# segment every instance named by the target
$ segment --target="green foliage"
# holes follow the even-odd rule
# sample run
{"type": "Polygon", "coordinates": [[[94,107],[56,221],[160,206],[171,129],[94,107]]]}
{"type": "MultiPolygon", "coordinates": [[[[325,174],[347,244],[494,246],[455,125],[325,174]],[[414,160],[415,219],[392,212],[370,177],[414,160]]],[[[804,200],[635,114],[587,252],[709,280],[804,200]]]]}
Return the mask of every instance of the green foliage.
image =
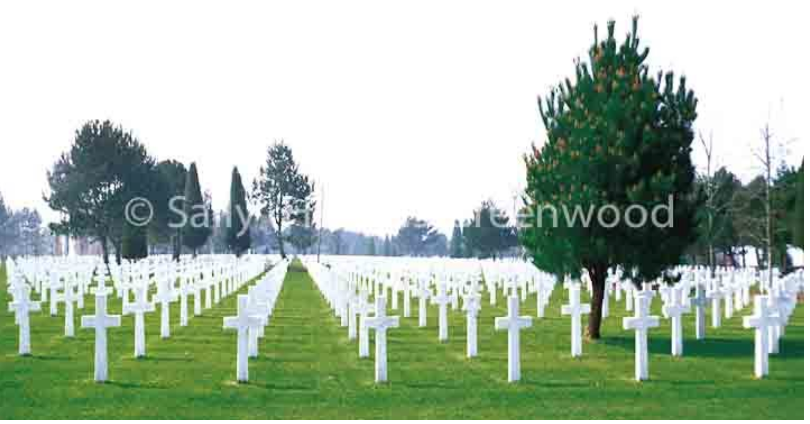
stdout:
{"type": "Polygon", "coordinates": [[[299,172],[299,168],[294,159],[291,148],[282,142],[275,143],[268,148],[268,153],[265,165],[260,168],[260,176],[253,182],[253,198],[262,205],[261,214],[270,216],[275,226],[279,251],[282,257],[286,257],[284,249],[284,224],[293,221],[300,223],[303,218],[310,218],[315,206],[313,199],[314,183],[311,183],[308,177],[299,172]]]}
{"type": "Polygon", "coordinates": [[[205,244],[212,232],[211,227],[213,217],[210,210],[210,205],[207,205],[203,198],[202,192],[200,187],[196,163],[192,162],[189,168],[187,175],[184,192],[183,212],[186,218],[185,224],[181,230],[183,245],[189,248],[196,254],[197,250],[205,244]]]}
{"type": "Polygon", "coordinates": [[[122,258],[127,260],[136,261],[148,257],[147,229],[145,227],[141,227],[125,224],[123,229],[121,253],[122,258]]]}
{"type": "Polygon", "coordinates": [[[697,192],[696,196],[706,200],[700,206],[697,213],[698,223],[698,232],[699,236],[694,246],[700,256],[708,255],[708,250],[719,251],[729,256],[735,255],[735,247],[740,246],[741,237],[733,224],[735,211],[734,206],[735,198],[740,195],[743,185],[735,175],[723,166],[709,178],[704,175],[697,178],[695,183],[697,192]]]}
{"type": "Polygon", "coordinates": [[[579,275],[583,269],[587,270],[595,287],[588,335],[598,339],[604,283],[609,268],[620,266],[638,282],[656,279],[665,268],[678,263],[682,253],[696,238],[696,201],[693,191],[695,172],[690,156],[697,100],[683,78],[676,84],[672,73],[651,78],[645,61],[650,49],[641,49],[637,31],[637,18],[634,17],[631,31],[620,46],[614,35],[615,22],[608,22],[608,37],[600,42],[596,27],[588,63],[577,63],[574,82],[567,80],[554,89],[540,106],[548,142],[525,157],[527,173],[526,208],[521,215],[533,216],[523,225],[522,242],[535,265],[541,269],[559,275],[579,275]],[[672,205],[672,221],[659,217],[658,221],[668,225],[657,226],[650,220],[640,227],[634,228],[643,216],[638,206],[652,215],[655,206],[672,205]],[[566,212],[602,213],[604,220],[566,219],[566,212]],[[620,218],[615,226],[609,217],[616,217],[620,218]]]}
{"type": "Polygon", "coordinates": [[[408,217],[402,227],[401,226],[396,237],[396,243],[403,254],[411,256],[424,256],[429,254],[429,247],[437,242],[440,235],[434,227],[426,221],[413,217],[408,217]]]}
{"type": "Polygon", "coordinates": [[[798,247],[804,249],[803,238],[803,222],[804,218],[803,211],[803,178],[804,164],[803,161],[797,176],[795,207],[792,214],[793,228],[793,243],[798,247]]]}
{"type": "Polygon", "coordinates": [[[799,198],[797,188],[802,185],[803,170],[782,165],[777,171],[777,175],[773,183],[773,208],[774,260],[783,270],[792,266],[787,251],[789,245],[793,244],[796,239],[794,232],[796,228],[795,214],[798,207],[799,198]]]}
{"type": "Polygon", "coordinates": [[[366,254],[369,256],[376,256],[377,254],[376,241],[374,237],[368,237],[367,240],[367,249],[366,254]]]}
{"type": "Polygon", "coordinates": [[[473,213],[473,218],[465,223],[464,243],[469,246],[469,251],[481,258],[495,258],[508,249],[517,245],[516,229],[509,225],[509,220],[504,211],[497,208],[491,200],[486,200],[473,213]]]}
{"type": "Polygon", "coordinates": [[[304,221],[299,222],[293,222],[286,231],[285,239],[294,247],[295,247],[297,252],[303,253],[312,246],[317,240],[317,236],[318,236],[316,228],[310,222],[309,224],[304,221]]]}
{"type": "Polygon", "coordinates": [[[460,258],[464,257],[464,240],[460,223],[457,219],[454,223],[454,226],[450,241],[450,258],[460,258]]]}
{"type": "Polygon", "coordinates": [[[229,248],[237,257],[250,248],[251,244],[250,223],[250,216],[247,207],[246,192],[242,183],[241,175],[239,174],[238,170],[235,166],[232,173],[232,178],[230,192],[230,221],[227,230],[227,243],[229,248]]]}
{"type": "Polygon", "coordinates": [[[384,239],[383,246],[383,256],[389,257],[394,256],[393,246],[392,245],[391,239],[387,234],[384,239]]]}
{"type": "Polygon", "coordinates": [[[51,227],[56,233],[91,237],[101,242],[104,249],[104,260],[107,261],[106,246],[109,239],[119,253],[125,218],[124,211],[128,202],[135,197],[142,197],[150,200],[154,204],[160,200],[155,198],[153,172],[155,163],[138,140],[130,133],[108,121],[89,121],[76,131],[74,142],[69,152],[62,154],[47,175],[50,193],[45,199],[51,209],[62,214],[62,220],[51,227]]]}
{"type": "Polygon", "coordinates": [[[187,177],[186,167],[180,162],[173,160],[160,161],[156,166],[156,196],[158,200],[154,205],[155,216],[149,229],[151,238],[156,242],[169,242],[172,247],[172,258],[178,261],[181,253],[181,229],[179,225],[182,221],[176,212],[171,210],[172,205],[177,209],[182,209],[183,203],[181,198],[184,194],[185,184],[187,177]],[[179,199],[173,204],[171,199],[179,199]]]}
{"type": "Polygon", "coordinates": [[[6,205],[1,193],[0,196],[0,260],[4,259],[8,254],[8,251],[14,240],[14,232],[11,226],[12,210],[6,205]]]}
{"type": "Polygon", "coordinates": [[[623,215],[629,206],[637,204],[649,211],[673,197],[674,218],[672,227],[660,229],[650,224],[640,228],[632,228],[621,221],[614,229],[594,222],[589,225],[550,225],[550,210],[545,209],[537,215],[543,219],[524,231],[522,239],[537,267],[554,273],[578,275],[583,268],[621,266],[627,270],[636,270],[639,281],[657,278],[664,268],[676,264],[685,247],[695,239],[695,205],[691,192],[695,174],[690,155],[697,101],[682,77],[677,87],[670,72],[651,79],[645,62],[649,49],[640,50],[635,17],[632,29],[621,46],[614,37],[614,22],[608,23],[608,38],[599,42],[596,32],[588,63],[577,63],[575,82],[567,81],[552,91],[541,111],[548,138],[547,143],[526,157],[528,187],[526,193],[527,206],[536,212],[539,206],[548,205],[558,210],[566,206],[569,210],[616,205],[623,215]]]}

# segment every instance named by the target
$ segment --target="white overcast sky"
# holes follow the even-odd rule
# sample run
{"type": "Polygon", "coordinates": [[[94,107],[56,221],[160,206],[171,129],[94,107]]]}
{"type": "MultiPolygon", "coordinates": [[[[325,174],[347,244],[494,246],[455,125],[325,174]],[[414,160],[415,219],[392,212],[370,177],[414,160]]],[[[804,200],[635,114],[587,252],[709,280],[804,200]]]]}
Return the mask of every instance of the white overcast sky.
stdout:
{"type": "Polygon", "coordinates": [[[479,202],[490,197],[511,212],[513,194],[526,183],[521,157],[533,141],[544,142],[536,98],[573,71],[573,59],[583,57],[592,40],[592,25],[615,18],[620,35],[628,30],[632,14],[639,13],[641,41],[652,48],[648,61],[653,70],[670,69],[685,76],[699,98],[698,130],[713,134],[721,161],[748,180],[755,172],[749,146],[756,142],[761,126],[770,119],[779,138],[791,141],[787,155],[791,164],[800,162],[810,127],[807,14],[803,2],[510,2],[383,2],[204,2],[26,1],[0,3],[0,191],[12,208],[35,207],[53,220],[40,196],[46,189],[46,170],[71,144],[75,130],[88,119],[110,119],[133,131],[155,158],[197,162],[203,187],[212,191],[216,208],[226,207],[231,167],[238,166],[246,182],[255,178],[269,144],[278,139],[287,140],[302,168],[326,188],[325,225],[378,234],[393,233],[407,215],[419,215],[449,233],[454,219],[468,217],[479,202]]]}

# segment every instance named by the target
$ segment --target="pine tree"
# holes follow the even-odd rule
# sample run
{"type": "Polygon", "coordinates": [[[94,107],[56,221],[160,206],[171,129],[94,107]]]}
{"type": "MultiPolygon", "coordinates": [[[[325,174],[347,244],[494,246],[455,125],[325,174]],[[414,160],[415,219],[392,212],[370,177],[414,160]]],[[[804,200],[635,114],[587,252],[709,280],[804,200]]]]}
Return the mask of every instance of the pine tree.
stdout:
{"type": "Polygon", "coordinates": [[[458,220],[455,220],[450,242],[450,254],[451,258],[460,258],[464,256],[464,249],[463,242],[464,242],[462,234],[461,226],[458,220]]]}
{"type": "Polygon", "coordinates": [[[605,282],[609,268],[620,267],[637,284],[657,278],[667,268],[678,263],[682,252],[696,240],[695,212],[698,204],[692,190],[695,173],[690,157],[697,100],[683,78],[676,84],[672,73],[650,77],[645,62],[649,49],[639,49],[637,21],[634,17],[631,31],[620,46],[614,36],[614,22],[608,22],[608,37],[600,42],[596,27],[588,63],[577,62],[575,81],[565,80],[539,105],[548,141],[525,157],[527,172],[526,207],[533,217],[522,232],[521,239],[537,268],[558,274],[578,277],[584,268],[589,275],[593,286],[588,334],[591,339],[599,339],[605,282]],[[585,213],[577,219],[569,220],[567,213],[579,209],[585,213]],[[648,212],[648,219],[639,227],[644,211],[648,212]],[[586,220],[589,210],[594,213],[586,220]]]}
{"type": "Polygon", "coordinates": [[[384,256],[388,257],[393,256],[393,250],[391,242],[391,239],[387,234],[384,239],[383,246],[383,256],[384,256]]]}
{"type": "Polygon", "coordinates": [[[198,249],[204,245],[211,234],[211,219],[209,207],[204,201],[199,183],[198,174],[196,163],[192,162],[188,170],[184,193],[183,211],[186,218],[185,224],[182,228],[182,244],[192,250],[194,256],[196,256],[198,249]]]}
{"type": "Polygon", "coordinates": [[[367,244],[368,242],[367,249],[367,255],[370,256],[375,256],[377,255],[376,242],[373,236],[369,237],[368,238],[367,244]]]}
{"type": "Polygon", "coordinates": [[[251,238],[249,225],[250,221],[250,216],[247,208],[246,193],[238,170],[235,166],[232,173],[232,179],[230,193],[230,210],[229,215],[230,221],[227,230],[227,244],[230,250],[238,257],[251,246],[251,238]]]}
{"type": "Polygon", "coordinates": [[[314,186],[308,177],[299,172],[299,168],[293,157],[291,148],[282,142],[275,143],[268,148],[265,165],[260,168],[260,176],[253,182],[253,197],[262,206],[262,214],[270,217],[275,225],[277,236],[277,243],[281,257],[286,258],[286,254],[284,249],[285,239],[284,223],[292,221],[300,225],[303,220],[306,227],[312,227],[311,218],[315,205],[313,198],[314,186]]]}
{"type": "Polygon", "coordinates": [[[804,162],[802,162],[797,178],[796,191],[796,201],[792,216],[793,224],[793,243],[798,247],[802,249],[804,248],[803,241],[803,222],[804,218],[803,211],[803,180],[804,162]]]}

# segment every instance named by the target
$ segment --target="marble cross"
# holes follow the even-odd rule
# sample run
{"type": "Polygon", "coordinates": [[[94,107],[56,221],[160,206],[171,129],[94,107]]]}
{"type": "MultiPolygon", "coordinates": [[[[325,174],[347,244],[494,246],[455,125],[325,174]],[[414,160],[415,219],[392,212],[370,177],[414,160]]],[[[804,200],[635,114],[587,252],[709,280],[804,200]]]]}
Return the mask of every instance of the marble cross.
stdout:
{"type": "Polygon", "coordinates": [[[65,325],[64,329],[65,337],[75,337],[74,320],[74,302],[78,299],[78,295],[69,282],[66,281],[63,295],[62,296],[65,307],[65,325]]]}
{"type": "Polygon", "coordinates": [[[696,340],[702,340],[705,336],[706,319],[705,314],[705,308],[707,305],[707,300],[704,287],[698,282],[695,286],[696,293],[694,298],[691,301],[691,306],[695,307],[695,334],[696,340]]]}
{"type": "Polygon", "coordinates": [[[562,305],[562,315],[571,315],[571,351],[572,357],[578,357],[582,355],[582,339],[581,316],[590,313],[590,305],[580,303],[580,286],[576,284],[569,285],[569,305],[562,305]]]}
{"type": "Polygon", "coordinates": [[[446,284],[440,283],[437,289],[437,295],[432,298],[432,303],[438,306],[439,317],[438,330],[438,338],[440,342],[444,342],[448,340],[448,322],[447,309],[450,302],[450,297],[447,296],[446,284]]]}
{"type": "Polygon", "coordinates": [[[164,278],[160,283],[157,293],[153,300],[160,303],[161,307],[161,311],[160,315],[161,319],[161,325],[160,330],[161,338],[168,339],[171,333],[170,326],[170,303],[176,300],[177,294],[170,280],[164,278]]]}
{"type": "Polygon", "coordinates": [[[755,345],[754,370],[756,378],[762,378],[768,375],[769,371],[768,356],[769,333],[777,322],[777,318],[773,316],[767,305],[767,300],[765,295],[757,295],[755,299],[753,315],[744,317],[742,325],[746,328],[755,328],[755,345]]]}
{"type": "Polygon", "coordinates": [[[353,287],[352,287],[348,296],[347,308],[348,312],[348,340],[355,340],[357,337],[357,313],[358,295],[353,287]]]}
{"type": "Polygon", "coordinates": [[[386,316],[386,303],[384,297],[378,296],[376,299],[375,316],[372,318],[364,318],[366,328],[375,330],[375,382],[380,383],[387,381],[387,332],[388,328],[395,328],[399,327],[399,316],[386,316]]]}
{"type": "Polygon", "coordinates": [[[431,291],[426,287],[426,283],[424,281],[420,283],[420,288],[418,293],[419,299],[419,306],[418,327],[427,327],[427,303],[430,297],[431,291]]]}
{"type": "Polygon", "coordinates": [[[31,351],[30,342],[30,312],[35,312],[41,310],[40,302],[30,300],[30,288],[25,284],[18,292],[14,301],[10,304],[10,308],[14,311],[18,320],[19,330],[19,340],[18,351],[19,355],[30,355],[31,351]]]}
{"type": "Polygon", "coordinates": [[[721,300],[723,297],[723,292],[719,285],[719,281],[715,280],[707,294],[709,299],[711,300],[712,318],[712,328],[719,328],[721,325],[721,300]]]}
{"type": "Polygon", "coordinates": [[[50,316],[54,317],[58,315],[58,302],[63,301],[63,295],[59,293],[59,289],[65,287],[57,273],[51,273],[50,290],[50,316]]]}
{"type": "Polygon", "coordinates": [[[249,378],[248,365],[248,355],[249,329],[261,326],[261,321],[260,317],[249,315],[249,295],[238,295],[238,303],[237,316],[223,318],[223,325],[224,329],[233,329],[237,330],[237,365],[236,370],[238,383],[247,383],[249,378]]]}
{"type": "Polygon", "coordinates": [[[134,314],[134,356],[137,358],[146,357],[145,336],[145,323],[144,314],[155,311],[155,305],[147,299],[147,288],[142,285],[135,289],[135,298],[134,302],[129,302],[122,308],[125,315],[130,314],[134,314]]]}
{"type": "Polygon", "coordinates": [[[536,294],[537,318],[544,318],[544,310],[547,302],[544,283],[539,280],[536,283],[536,294]]]}
{"type": "Polygon", "coordinates": [[[659,323],[659,317],[648,315],[652,293],[646,290],[635,293],[635,312],[633,317],[623,317],[623,328],[626,330],[635,330],[635,377],[637,381],[648,380],[648,360],[647,333],[648,329],[658,327],[659,323]]]}
{"type": "Polygon", "coordinates": [[[473,289],[471,289],[469,294],[463,297],[464,304],[463,307],[466,312],[467,347],[467,357],[472,358],[477,356],[477,322],[478,314],[481,308],[480,301],[480,295],[473,289]]]}
{"type": "Polygon", "coordinates": [[[188,296],[193,294],[193,285],[188,282],[181,279],[181,285],[179,290],[180,302],[180,326],[184,327],[188,325],[188,296]]]}
{"type": "Polygon", "coordinates": [[[406,278],[403,282],[403,317],[407,318],[411,317],[411,287],[410,280],[406,278]]]}
{"type": "Polygon", "coordinates": [[[513,294],[508,299],[508,312],[506,317],[499,317],[495,318],[495,330],[507,330],[508,334],[508,382],[515,382],[519,381],[521,377],[520,368],[520,330],[531,327],[532,323],[532,318],[528,316],[519,316],[519,298],[513,294]]]}
{"type": "Polygon", "coordinates": [[[118,327],[122,324],[120,315],[107,315],[107,297],[110,293],[110,290],[102,285],[96,290],[95,299],[95,315],[81,317],[81,324],[82,328],[91,328],[95,329],[94,377],[95,382],[106,382],[108,377],[107,354],[107,328],[114,327],[118,327]]]}
{"type": "Polygon", "coordinates": [[[683,342],[682,315],[689,312],[691,308],[688,304],[682,303],[681,288],[673,288],[667,303],[662,308],[663,315],[671,320],[671,352],[673,356],[683,356],[683,342]]]}
{"type": "Polygon", "coordinates": [[[357,299],[356,312],[359,316],[359,358],[367,358],[369,355],[369,330],[364,320],[372,310],[373,304],[368,302],[368,293],[363,289],[357,299]]]}

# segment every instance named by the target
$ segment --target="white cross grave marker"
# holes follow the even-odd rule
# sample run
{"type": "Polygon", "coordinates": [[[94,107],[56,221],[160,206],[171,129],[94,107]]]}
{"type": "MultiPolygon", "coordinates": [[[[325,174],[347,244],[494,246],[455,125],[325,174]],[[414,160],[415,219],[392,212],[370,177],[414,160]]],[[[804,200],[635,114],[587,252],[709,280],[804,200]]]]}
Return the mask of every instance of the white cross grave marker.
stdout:
{"type": "Polygon", "coordinates": [[[682,315],[689,312],[691,308],[682,302],[681,292],[681,288],[674,288],[667,304],[662,309],[663,315],[671,320],[671,352],[673,356],[683,356],[683,342],[682,315]]]}
{"type": "Polygon", "coordinates": [[[643,291],[637,291],[635,302],[635,312],[633,317],[623,317],[623,327],[626,331],[631,329],[635,330],[635,377],[637,381],[648,380],[648,363],[647,330],[659,326],[659,317],[648,315],[650,300],[653,294],[645,288],[643,291]]]}
{"type": "Polygon", "coordinates": [[[438,337],[440,342],[444,342],[448,340],[448,322],[447,309],[448,305],[451,301],[450,297],[447,296],[446,286],[442,283],[438,286],[437,295],[433,297],[432,302],[433,304],[438,305],[439,318],[438,331],[438,337]]]}
{"type": "Polygon", "coordinates": [[[248,343],[249,329],[261,326],[261,321],[260,317],[252,316],[248,314],[249,304],[249,295],[238,295],[238,303],[237,316],[223,318],[223,325],[224,329],[237,329],[237,381],[240,383],[248,382],[249,375],[248,370],[248,343]]]}
{"type": "Polygon", "coordinates": [[[769,333],[776,322],[778,318],[773,317],[767,305],[767,301],[766,296],[760,295],[755,297],[754,311],[753,315],[744,317],[742,325],[746,328],[755,328],[755,356],[754,360],[755,364],[754,370],[756,378],[762,378],[768,375],[769,371],[768,356],[769,333]]]}
{"type": "Polygon", "coordinates": [[[376,301],[375,316],[372,318],[364,318],[365,322],[366,328],[375,330],[375,382],[380,383],[387,381],[387,329],[399,327],[399,316],[386,316],[386,304],[384,296],[377,296],[376,301]]]}
{"type": "Polygon", "coordinates": [[[569,286],[569,305],[562,305],[562,315],[571,315],[571,351],[572,357],[578,357],[582,355],[582,341],[581,316],[590,313],[590,305],[580,303],[580,288],[578,284],[573,284],[569,286]]]}
{"type": "Polygon", "coordinates": [[[107,382],[107,328],[114,327],[118,327],[122,324],[120,315],[107,315],[107,296],[111,293],[110,289],[105,287],[101,281],[99,286],[95,291],[95,315],[81,317],[81,324],[82,328],[95,328],[94,379],[97,382],[107,382]]]}
{"type": "Polygon", "coordinates": [[[532,318],[528,316],[519,316],[519,298],[515,295],[508,297],[508,312],[506,317],[499,317],[495,318],[495,330],[508,330],[508,382],[516,382],[520,380],[520,331],[525,328],[531,327],[532,323],[532,318]]]}
{"type": "Polygon", "coordinates": [[[145,340],[145,323],[144,314],[150,312],[155,312],[155,305],[147,299],[147,290],[145,286],[140,286],[135,289],[135,301],[125,304],[123,310],[123,314],[134,314],[134,356],[137,358],[145,357],[146,353],[145,340]]]}
{"type": "Polygon", "coordinates": [[[480,295],[474,291],[476,289],[471,289],[469,294],[463,297],[464,302],[463,309],[467,312],[466,316],[467,344],[467,357],[472,358],[477,356],[477,320],[478,314],[481,308],[480,301],[480,295]]]}
{"type": "Polygon", "coordinates": [[[11,303],[10,308],[15,311],[19,327],[19,342],[18,351],[19,355],[30,355],[31,350],[30,345],[30,312],[40,311],[41,307],[40,302],[30,300],[30,288],[26,285],[19,290],[15,300],[11,303]]]}

